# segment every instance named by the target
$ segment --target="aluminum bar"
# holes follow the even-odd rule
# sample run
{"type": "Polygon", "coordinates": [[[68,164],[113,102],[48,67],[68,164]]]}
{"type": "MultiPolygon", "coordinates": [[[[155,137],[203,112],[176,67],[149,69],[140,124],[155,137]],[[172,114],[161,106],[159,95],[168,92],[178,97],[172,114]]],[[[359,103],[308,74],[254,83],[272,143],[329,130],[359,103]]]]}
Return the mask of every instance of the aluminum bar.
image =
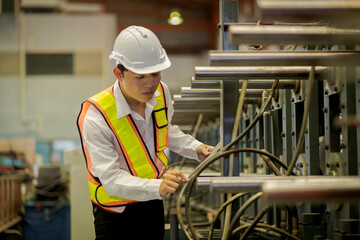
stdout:
{"type": "MultiPolygon", "coordinates": [[[[193,78],[191,84],[191,89],[200,88],[219,89],[220,87],[220,81],[222,80],[195,80],[195,78],[193,78]]],[[[252,79],[248,81],[247,89],[270,89],[272,84],[273,84],[274,80],[268,79],[252,79]]],[[[293,80],[281,79],[278,84],[278,89],[295,89],[297,80],[293,80]]],[[[242,81],[244,80],[239,80],[239,87],[242,87],[242,81]]]]}
{"type": "MultiPolygon", "coordinates": [[[[210,67],[204,66],[196,66],[195,69],[195,80],[228,80],[249,79],[308,79],[310,71],[310,67],[239,67],[217,66],[210,67]]],[[[315,74],[315,78],[325,77],[327,72],[327,68],[323,67],[316,67],[315,74]]]]}
{"type": "Polygon", "coordinates": [[[332,28],[325,26],[293,26],[271,25],[243,26],[241,25],[231,25],[229,28],[229,39],[231,43],[236,44],[355,44],[360,42],[360,29],[344,29],[332,28]]]}
{"type": "Polygon", "coordinates": [[[256,52],[220,51],[209,51],[210,66],[337,66],[360,65],[360,51],[308,51],[276,52],[260,51],[256,52]]]}

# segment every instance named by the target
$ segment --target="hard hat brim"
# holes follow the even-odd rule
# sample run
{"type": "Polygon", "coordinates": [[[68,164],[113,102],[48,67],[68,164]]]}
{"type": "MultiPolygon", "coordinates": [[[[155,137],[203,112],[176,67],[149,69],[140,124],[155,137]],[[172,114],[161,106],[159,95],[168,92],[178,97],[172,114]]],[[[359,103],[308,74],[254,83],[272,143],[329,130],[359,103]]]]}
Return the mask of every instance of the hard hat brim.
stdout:
{"type": "Polygon", "coordinates": [[[167,55],[165,55],[165,59],[164,62],[157,64],[153,66],[137,68],[133,66],[131,66],[125,61],[120,61],[124,59],[119,59],[114,52],[109,57],[110,60],[114,60],[119,62],[127,69],[135,73],[140,74],[148,74],[158,72],[165,70],[171,66],[171,63],[167,55]]]}
{"type": "Polygon", "coordinates": [[[161,71],[165,70],[171,66],[171,63],[167,56],[165,57],[165,62],[156,65],[154,66],[149,67],[137,68],[128,67],[124,65],[124,67],[133,72],[139,74],[148,74],[157,72],[161,72],[161,71]]]}

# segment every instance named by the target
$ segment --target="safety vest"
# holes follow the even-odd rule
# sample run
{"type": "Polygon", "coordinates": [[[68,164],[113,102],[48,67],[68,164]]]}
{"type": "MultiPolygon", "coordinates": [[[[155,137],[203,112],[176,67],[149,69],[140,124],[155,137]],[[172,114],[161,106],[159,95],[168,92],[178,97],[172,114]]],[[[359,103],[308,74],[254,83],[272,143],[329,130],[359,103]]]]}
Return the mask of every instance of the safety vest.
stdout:
{"type": "Polygon", "coordinates": [[[165,166],[161,173],[157,168],[155,163],[151,157],[146,145],[141,136],[130,114],[119,119],[117,117],[116,104],[113,91],[113,86],[97,94],[86,101],[82,104],[80,113],[78,117],[77,123],[81,139],[82,146],[88,171],[88,181],[90,193],[90,197],[93,202],[112,212],[111,207],[116,207],[137,201],[121,198],[107,194],[99,179],[91,174],[92,163],[83,135],[83,121],[90,106],[94,106],[102,115],[110,128],[116,137],[119,144],[129,170],[132,175],[147,179],[156,179],[162,177],[168,165],[168,160],[163,151],[167,148],[168,140],[168,126],[166,102],[163,87],[160,83],[157,89],[161,94],[156,97],[157,102],[152,113],[154,128],[154,137],[156,156],[165,166]]]}

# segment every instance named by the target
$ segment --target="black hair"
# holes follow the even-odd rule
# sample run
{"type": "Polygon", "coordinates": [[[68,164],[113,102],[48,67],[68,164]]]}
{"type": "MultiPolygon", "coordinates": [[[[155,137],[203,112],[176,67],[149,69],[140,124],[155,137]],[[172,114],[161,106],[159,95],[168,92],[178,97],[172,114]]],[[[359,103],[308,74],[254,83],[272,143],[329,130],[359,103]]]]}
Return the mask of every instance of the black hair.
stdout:
{"type": "Polygon", "coordinates": [[[123,78],[124,76],[124,72],[129,70],[127,69],[121,64],[117,64],[117,67],[120,71],[123,78]]]}

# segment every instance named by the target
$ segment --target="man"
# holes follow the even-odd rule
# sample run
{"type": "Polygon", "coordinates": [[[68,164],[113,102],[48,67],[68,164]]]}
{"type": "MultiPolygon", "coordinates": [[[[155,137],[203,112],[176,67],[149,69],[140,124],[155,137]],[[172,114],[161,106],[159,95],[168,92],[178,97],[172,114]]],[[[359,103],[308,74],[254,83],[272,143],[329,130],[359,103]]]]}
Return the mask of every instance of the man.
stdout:
{"type": "Polygon", "coordinates": [[[116,61],[116,66],[113,70],[117,80],[114,85],[84,102],[78,118],[78,126],[88,170],[88,180],[91,200],[93,204],[93,208],[96,239],[163,239],[164,233],[164,213],[162,200],[168,193],[175,193],[188,178],[180,171],[170,171],[165,174],[168,160],[163,151],[167,148],[189,158],[202,160],[209,155],[213,147],[201,143],[189,135],[184,134],[177,126],[172,126],[170,122],[174,111],[171,102],[171,97],[167,86],[161,82],[161,71],[167,69],[171,64],[156,35],[145,27],[131,26],[121,32],[116,39],[110,58],[116,61]]]}

